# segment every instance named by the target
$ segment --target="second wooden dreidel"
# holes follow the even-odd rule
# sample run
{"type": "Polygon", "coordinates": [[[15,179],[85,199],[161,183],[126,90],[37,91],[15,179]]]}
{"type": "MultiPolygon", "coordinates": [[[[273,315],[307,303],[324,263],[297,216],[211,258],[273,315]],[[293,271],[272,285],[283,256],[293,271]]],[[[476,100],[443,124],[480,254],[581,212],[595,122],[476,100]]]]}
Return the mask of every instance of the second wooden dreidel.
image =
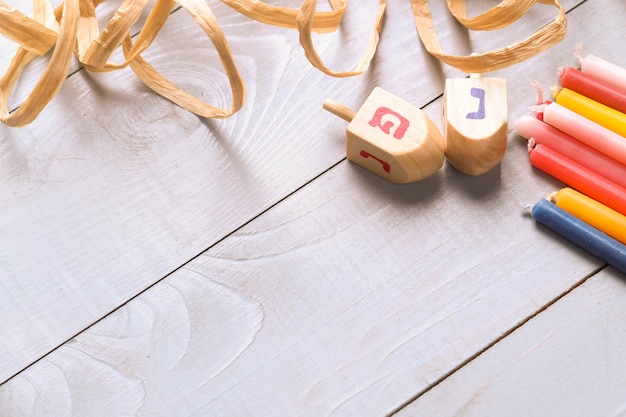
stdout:
{"type": "Polygon", "coordinates": [[[443,101],[443,135],[446,157],[451,164],[460,171],[469,175],[479,175],[485,173],[495,167],[502,159],[506,151],[508,115],[507,100],[507,84],[505,78],[482,78],[478,75],[473,75],[468,78],[446,80],[443,101]]]}
{"type": "Polygon", "coordinates": [[[443,165],[444,157],[443,139],[436,125],[424,112],[377,86],[357,113],[331,99],[324,101],[324,108],[350,122],[346,131],[346,153],[349,160],[394,183],[406,183],[418,181],[432,175],[443,165]]]}

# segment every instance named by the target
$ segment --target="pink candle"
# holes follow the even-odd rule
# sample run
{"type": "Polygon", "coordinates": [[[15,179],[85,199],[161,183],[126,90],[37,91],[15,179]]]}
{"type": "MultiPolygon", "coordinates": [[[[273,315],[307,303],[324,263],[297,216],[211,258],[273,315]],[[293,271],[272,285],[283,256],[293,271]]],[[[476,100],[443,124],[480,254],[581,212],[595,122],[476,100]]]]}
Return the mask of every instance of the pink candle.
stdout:
{"type": "Polygon", "coordinates": [[[534,139],[535,143],[544,145],[552,149],[562,155],[597,173],[623,187],[626,188],[626,166],[604,154],[592,148],[569,135],[534,117],[530,116],[522,116],[515,124],[516,132],[521,136],[527,139],[534,139]]]}
{"type": "Polygon", "coordinates": [[[626,89],[626,69],[590,54],[580,60],[581,71],[604,81],[621,89],[626,89]]]}
{"type": "Polygon", "coordinates": [[[553,102],[545,106],[543,110],[543,121],[604,154],[616,160],[622,164],[626,165],[626,139],[620,135],[558,104],[553,102]]]}

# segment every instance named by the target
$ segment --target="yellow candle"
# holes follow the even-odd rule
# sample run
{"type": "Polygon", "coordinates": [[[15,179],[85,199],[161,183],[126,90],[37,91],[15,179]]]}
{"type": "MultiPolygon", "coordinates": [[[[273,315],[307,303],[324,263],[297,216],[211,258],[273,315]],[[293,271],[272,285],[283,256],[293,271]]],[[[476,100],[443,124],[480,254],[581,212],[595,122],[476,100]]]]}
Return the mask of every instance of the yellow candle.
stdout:
{"type": "Polygon", "coordinates": [[[557,103],[618,134],[626,137],[626,114],[588,98],[567,88],[562,88],[559,92],[555,93],[555,99],[557,103]]]}
{"type": "Polygon", "coordinates": [[[625,216],[573,189],[566,187],[550,195],[550,200],[560,208],[595,228],[603,232],[626,245],[626,216],[625,216]]]}

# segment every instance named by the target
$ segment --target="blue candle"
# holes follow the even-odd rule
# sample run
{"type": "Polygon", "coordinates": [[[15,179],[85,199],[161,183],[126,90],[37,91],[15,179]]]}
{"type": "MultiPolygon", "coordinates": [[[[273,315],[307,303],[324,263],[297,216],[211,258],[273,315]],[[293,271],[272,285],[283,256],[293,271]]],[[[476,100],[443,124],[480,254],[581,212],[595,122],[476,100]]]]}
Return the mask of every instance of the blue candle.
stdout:
{"type": "Polygon", "coordinates": [[[579,219],[571,215],[545,199],[542,199],[532,207],[532,215],[535,220],[591,253],[626,275],[626,246],[615,239],[596,229],[579,219]]]}

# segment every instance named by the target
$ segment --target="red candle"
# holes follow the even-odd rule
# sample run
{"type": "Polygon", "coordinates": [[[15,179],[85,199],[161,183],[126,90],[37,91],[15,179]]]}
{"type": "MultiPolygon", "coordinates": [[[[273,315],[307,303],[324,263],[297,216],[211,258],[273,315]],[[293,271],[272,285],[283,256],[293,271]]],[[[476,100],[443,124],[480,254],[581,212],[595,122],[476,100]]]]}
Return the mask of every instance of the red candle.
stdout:
{"type": "Polygon", "coordinates": [[[534,117],[530,116],[524,116],[517,120],[515,127],[518,134],[527,139],[534,139],[535,143],[544,145],[562,155],[599,174],[621,186],[626,188],[626,166],[604,154],[579,141],[573,137],[534,117]]]}
{"type": "Polygon", "coordinates": [[[591,198],[605,205],[622,214],[626,215],[626,188],[620,186],[609,180],[597,173],[560,154],[544,145],[537,144],[531,139],[529,146],[530,161],[532,165],[591,198]]]}
{"type": "Polygon", "coordinates": [[[567,67],[559,70],[560,74],[560,80],[562,87],[567,88],[621,112],[626,113],[626,91],[620,88],[610,84],[605,81],[571,67],[567,67]]]}

